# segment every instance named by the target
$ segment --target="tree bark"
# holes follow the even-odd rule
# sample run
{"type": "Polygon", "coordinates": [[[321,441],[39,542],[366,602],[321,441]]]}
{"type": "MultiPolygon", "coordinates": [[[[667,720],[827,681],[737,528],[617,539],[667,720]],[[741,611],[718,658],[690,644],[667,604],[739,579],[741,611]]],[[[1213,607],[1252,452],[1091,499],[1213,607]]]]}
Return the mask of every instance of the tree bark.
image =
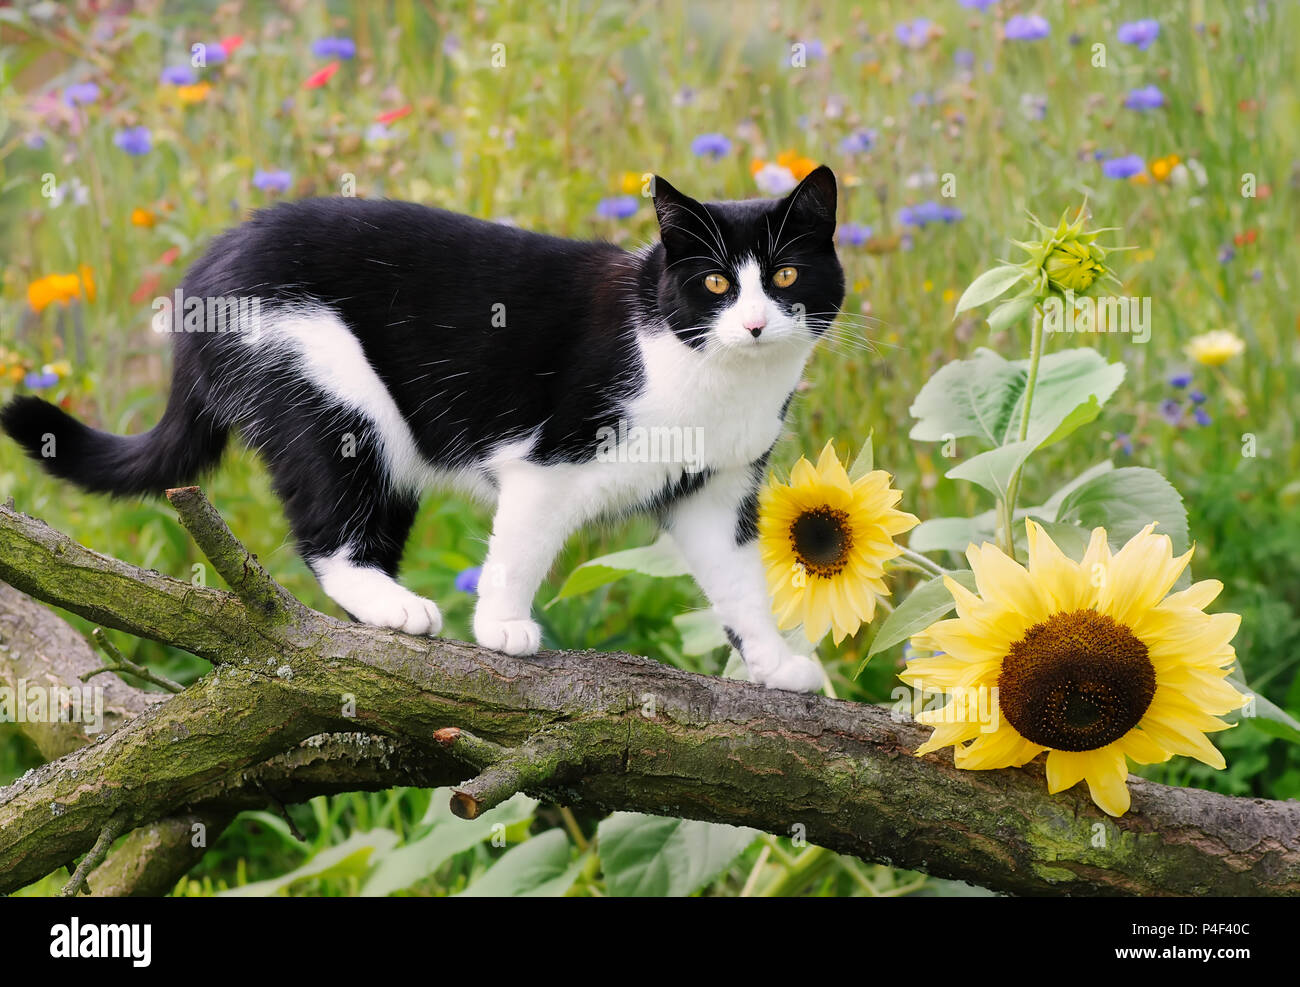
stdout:
{"type": "Polygon", "coordinates": [[[459,812],[469,815],[518,786],[536,796],[597,811],[628,810],[734,824],[807,839],[836,851],[1018,894],[1281,895],[1300,893],[1300,804],[1236,798],[1133,780],[1133,810],[1119,821],[1101,815],[1081,788],[1050,797],[1039,767],[988,772],[957,771],[948,757],[911,755],[928,731],[880,707],[769,690],[736,681],[693,675],[632,655],[555,651],[518,659],[459,642],[417,638],[313,613],[281,589],[237,541],[194,487],[169,494],[188,530],[236,593],[190,585],[96,554],[38,521],[0,507],[0,577],[26,593],[111,627],[180,647],[215,663],[211,672],[184,692],[152,705],[97,742],[71,751],[0,791],[0,892],[23,886],[89,850],[110,823],[126,832],[206,805],[230,808],[274,788],[280,802],[357,788],[437,784],[461,776],[459,812]],[[325,756],[303,743],[324,734],[354,736],[324,741],[325,756]]]}

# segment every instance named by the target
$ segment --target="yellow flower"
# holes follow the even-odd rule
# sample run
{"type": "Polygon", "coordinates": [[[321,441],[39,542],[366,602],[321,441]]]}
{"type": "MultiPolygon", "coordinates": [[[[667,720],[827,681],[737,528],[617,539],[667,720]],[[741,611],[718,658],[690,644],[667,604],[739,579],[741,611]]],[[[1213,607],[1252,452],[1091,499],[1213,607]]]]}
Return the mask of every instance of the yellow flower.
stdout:
{"type": "Polygon", "coordinates": [[[1152,176],[1158,181],[1163,181],[1167,180],[1173,170],[1180,162],[1179,155],[1173,154],[1157,159],[1151,162],[1149,168],[1152,176]]]}
{"type": "Polygon", "coordinates": [[[795,179],[801,181],[817,167],[817,161],[801,155],[791,149],[777,154],[776,163],[786,168],[794,175],[795,179]]]}
{"type": "Polygon", "coordinates": [[[815,642],[832,630],[836,644],[874,618],[877,597],[890,594],[883,580],[883,564],[901,553],[893,538],[918,524],[916,516],[894,509],[903,493],[890,487],[891,475],[878,469],[852,481],[829,442],[825,445],[816,467],[802,456],[792,471],[789,485],[771,481],[760,495],[759,543],[780,628],[789,629],[802,621],[807,638],[815,642]]]}
{"type": "Polygon", "coordinates": [[[643,184],[643,179],[641,174],[629,171],[623,171],[619,177],[618,185],[621,192],[628,195],[636,195],[641,193],[643,184]]]}
{"type": "Polygon", "coordinates": [[[175,89],[176,95],[182,104],[190,105],[205,101],[212,87],[210,83],[200,82],[195,84],[178,86],[175,89]]]}
{"type": "Polygon", "coordinates": [[[1043,264],[1052,285],[1062,291],[1082,292],[1088,289],[1098,277],[1105,273],[1104,267],[1093,256],[1087,245],[1076,241],[1067,241],[1055,247],[1043,264]]]}
{"type": "Polygon", "coordinates": [[[130,218],[131,224],[142,227],[153,227],[156,223],[156,216],[152,211],[139,207],[135,207],[132,212],[130,218]]]}
{"type": "Polygon", "coordinates": [[[1221,366],[1244,351],[1245,345],[1243,340],[1229,330],[1214,330],[1191,339],[1184,349],[1189,357],[1206,366],[1221,366]]]}
{"type": "Polygon", "coordinates": [[[1203,613],[1223,585],[1210,579],[1169,594],[1193,553],[1173,558],[1171,540],[1148,525],[1112,557],[1103,528],[1096,528],[1081,563],[1068,559],[1039,525],[1027,520],[1029,563],[1027,570],[991,543],[967,548],[979,595],[946,576],[944,581],[957,603],[957,617],[937,622],[912,638],[913,645],[936,654],[910,662],[900,677],[915,688],[949,694],[946,708],[921,712],[916,719],[937,727],[918,755],[953,745],[956,766],[976,770],[1023,765],[1045,751],[1049,792],[1057,793],[1086,780],[1094,802],[1109,815],[1120,816],[1130,808],[1127,758],[1141,764],[1160,763],[1179,753],[1221,769],[1226,762],[1205,735],[1230,726],[1218,717],[1241,707],[1245,698],[1225,680],[1236,657],[1230,643],[1240,625],[1239,615],[1203,613]]]}

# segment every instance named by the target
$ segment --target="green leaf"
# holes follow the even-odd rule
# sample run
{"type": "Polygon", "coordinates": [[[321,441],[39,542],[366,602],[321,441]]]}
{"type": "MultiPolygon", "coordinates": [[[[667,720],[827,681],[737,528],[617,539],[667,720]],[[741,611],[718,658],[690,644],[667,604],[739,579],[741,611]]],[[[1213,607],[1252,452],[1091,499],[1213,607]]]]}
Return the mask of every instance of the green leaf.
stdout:
{"type": "Polygon", "coordinates": [[[374,860],[382,860],[398,840],[397,834],[388,829],[377,829],[367,832],[355,833],[342,843],[319,852],[297,868],[278,877],[245,885],[222,892],[219,896],[276,896],[301,880],[321,878],[361,877],[369,870],[374,860]]]}
{"type": "MultiPolygon", "coordinates": [[[[888,616],[877,632],[866,657],[858,670],[859,674],[871,657],[909,638],[944,617],[955,608],[955,602],[941,575],[921,584],[888,616]]],[[[959,570],[950,574],[955,581],[973,591],[976,587],[973,573],[968,570],[959,570]]]]}
{"type": "Polygon", "coordinates": [[[560,897],[572,886],[582,868],[583,860],[571,861],[571,845],[564,830],[550,829],[511,848],[456,897],[560,897]]]}
{"type": "Polygon", "coordinates": [[[671,620],[682,638],[682,651],[684,655],[697,656],[708,654],[717,648],[728,644],[724,628],[711,609],[695,610],[675,615],[671,620]]]}
{"type": "Polygon", "coordinates": [[[995,299],[1003,294],[1024,277],[1024,272],[1019,266],[1005,265],[989,270],[977,277],[967,288],[957,303],[955,315],[984,304],[995,299]]]}
{"type": "Polygon", "coordinates": [[[855,481],[870,473],[874,467],[873,442],[874,428],[868,433],[863,446],[849,471],[850,480],[855,481]]]}
{"type": "Polygon", "coordinates": [[[1228,675],[1226,681],[1239,691],[1253,700],[1254,715],[1248,716],[1243,712],[1238,714],[1238,722],[1245,722],[1264,733],[1294,743],[1300,744],[1300,722],[1261,694],[1250,688],[1236,675],[1228,675]]]}
{"type": "Polygon", "coordinates": [[[1097,526],[1104,526],[1111,545],[1121,545],[1152,521],[1159,522],[1156,532],[1170,535],[1175,554],[1181,554],[1190,545],[1186,511],[1179,493],[1159,472],[1143,467],[1125,467],[1100,473],[1072,490],[1061,500],[1056,519],[1060,522],[1077,523],[1087,530],[1097,526]]]}
{"type": "Polygon", "coordinates": [[[690,895],[722,873],[759,835],[755,830],[698,821],[667,818],[618,811],[604,820],[598,826],[598,847],[608,895],[619,897],[681,897],[690,895]]]}
{"type": "Polygon", "coordinates": [[[436,790],[432,798],[441,806],[432,816],[435,823],[426,835],[384,855],[363,885],[360,897],[381,897],[409,887],[436,872],[441,865],[456,854],[464,851],[491,837],[495,826],[508,826],[532,816],[538,802],[520,793],[474,820],[463,820],[453,816],[446,807],[452,790],[444,788],[436,790]]]}
{"type": "Polygon", "coordinates": [[[1006,300],[993,310],[987,318],[987,322],[991,331],[998,332],[1004,330],[1021,321],[1034,309],[1035,297],[1031,294],[1006,300]]]}
{"type": "Polygon", "coordinates": [[[927,519],[912,529],[908,536],[908,547],[915,551],[923,553],[945,550],[963,553],[969,544],[980,544],[985,541],[996,541],[996,516],[994,511],[986,511],[972,518],[958,517],[927,519]]]}
{"type": "Polygon", "coordinates": [[[637,573],[662,578],[686,575],[689,571],[686,563],[679,550],[668,534],[664,533],[651,545],[612,553],[588,561],[577,567],[568,577],[548,607],[563,599],[583,594],[633,573],[637,573]]]}

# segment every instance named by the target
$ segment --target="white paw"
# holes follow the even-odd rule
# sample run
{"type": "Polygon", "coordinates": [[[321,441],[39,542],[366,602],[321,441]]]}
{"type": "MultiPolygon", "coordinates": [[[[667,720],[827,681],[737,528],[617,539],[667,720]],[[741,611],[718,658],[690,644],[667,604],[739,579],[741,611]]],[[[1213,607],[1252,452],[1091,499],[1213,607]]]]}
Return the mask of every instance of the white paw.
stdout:
{"type": "Polygon", "coordinates": [[[537,623],[528,618],[508,619],[498,619],[476,613],[474,620],[474,631],[476,642],[484,647],[514,656],[532,655],[540,648],[541,630],[537,623]]]}
{"type": "Polygon", "coordinates": [[[442,627],[442,619],[437,605],[432,601],[421,597],[399,586],[394,587],[382,595],[360,601],[354,600],[348,610],[357,620],[370,625],[400,630],[408,634],[431,636],[437,635],[442,627]]]}
{"type": "Polygon", "coordinates": [[[767,688],[809,693],[821,690],[825,683],[825,675],[820,663],[805,656],[792,655],[787,658],[774,670],[766,674],[760,681],[767,688]]]}

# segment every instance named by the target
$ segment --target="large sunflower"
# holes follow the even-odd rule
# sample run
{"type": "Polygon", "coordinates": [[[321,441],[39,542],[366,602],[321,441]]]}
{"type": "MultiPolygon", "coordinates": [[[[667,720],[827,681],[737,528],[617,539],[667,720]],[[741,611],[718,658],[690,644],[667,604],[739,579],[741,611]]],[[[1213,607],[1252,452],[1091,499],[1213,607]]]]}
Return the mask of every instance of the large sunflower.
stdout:
{"type": "Polygon", "coordinates": [[[1174,559],[1171,540],[1148,525],[1112,557],[1104,529],[1096,528],[1081,563],[1068,559],[1039,525],[1027,520],[1028,571],[992,544],[967,548],[979,595],[945,577],[957,605],[957,617],[937,622],[911,639],[915,646],[938,654],[910,662],[900,677],[915,688],[949,694],[949,706],[917,715],[936,729],[917,755],[952,745],[958,768],[989,769],[1022,765],[1045,751],[1049,792],[1056,793],[1085,780],[1095,803],[1111,816],[1122,815],[1129,807],[1127,757],[1140,764],[1160,763],[1178,753],[1221,769],[1226,762],[1205,735],[1230,726],[1217,717],[1241,707],[1245,699],[1225,680],[1236,656],[1230,642],[1241,623],[1239,615],[1203,613],[1223,585],[1210,579],[1169,595],[1192,553],[1174,559]]]}
{"type": "Polygon", "coordinates": [[[913,515],[894,509],[903,493],[890,487],[891,476],[878,469],[852,481],[835,453],[832,441],[826,444],[815,467],[803,456],[795,465],[788,484],[772,482],[761,492],[758,539],[780,628],[789,629],[802,622],[808,639],[815,642],[832,630],[836,644],[874,617],[877,596],[890,593],[883,580],[883,564],[902,552],[892,539],[919,523],[913,515]]]}

